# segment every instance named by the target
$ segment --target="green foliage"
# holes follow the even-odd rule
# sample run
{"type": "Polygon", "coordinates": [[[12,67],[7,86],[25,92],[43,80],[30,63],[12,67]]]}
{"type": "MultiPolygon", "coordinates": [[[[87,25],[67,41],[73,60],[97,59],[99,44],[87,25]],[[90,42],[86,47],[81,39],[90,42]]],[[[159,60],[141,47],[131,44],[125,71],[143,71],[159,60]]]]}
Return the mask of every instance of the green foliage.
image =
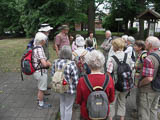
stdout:
{"type": "Polygon", "coordinates": [[[141,10],[145,8],[139,5],[141,4],[137,4],[137,1],[135,0],[109,0],[110,5],[111,5],[109,9],[110,9],[110,14],[109,16],[105,18],[104,23],[105,28],[113,29],[114,31],[119,29],[117,24],[116,26],[117,22],[115,22],[115,18],[123,18],[123,22],[120,23],[120,30],[121,28],[120,32],[122,29],[122,23],[124,27],[125,25],[125,30],[128,30],[128,22],[130,21],[134,21],[134,17],[135,19],[140,13],[140,11],[143,11],[141,10]]]}
{"type": "Polygon", "coordinates": [[[58,26],[65,23],[73,25],[76,21],[76,23],[84,22],[88,19],[87,18],[86,14],[83,13],[77,1],[69,0],[43,0],[43,2],[38,2],[35,0],[29,0],[25,3],[24,8],[23,14],[21,17],[21,22],[23,23],[24,31],[25,31],[27,36],[31,36],[34,35],[37,30],[39,25],[42,23],[49,23],[54,27],[58,26]]]}
{"type": "Polygon", "coordinates": [[[17,5],[15,0],[10,0],[4,1],[6,0],[1,0],[0,5],[0,9],[1,13],[0,16],[1,20],[0,21],[0,35],[3,35],[5,32],[10,31],[10,33],[17,33],[17,32],[22,30],[22,26],[21,26],[19,21],[20,17],[20,13],[16,8],[17,5]]]}
{"type": "Polygon", "coordinates": [[[138,29],[137,31],[137,28],[131,27],[133,28],[129,28],[128,33],[129,35],[133,35],[137,33],[138,29]]]}

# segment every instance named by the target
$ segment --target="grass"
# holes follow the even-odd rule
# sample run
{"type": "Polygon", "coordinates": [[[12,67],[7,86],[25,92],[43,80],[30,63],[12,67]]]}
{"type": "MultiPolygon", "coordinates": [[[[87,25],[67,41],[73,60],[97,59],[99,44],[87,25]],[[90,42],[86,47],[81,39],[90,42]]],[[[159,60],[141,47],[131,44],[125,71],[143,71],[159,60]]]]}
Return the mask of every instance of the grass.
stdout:
{"type": "MultiPolygon", "coordinates": [[[[31,39],[27,39],[21,38],[23,39],[8,39],[0,40],[0,71],[5,72],[20,72],[20,64],[21,58],[25,50],[28,43],[31,39]]],[[[96,36],[98,44],[98,46],[102,43],[105,38],[105,31],[96,31],[96,36]]],[[[50,61],[52,63],[55,58],[57,57],[55,52],[52,47],[53,45],[53,41],[50,41],[49,44],[50,61]]],[[[80,32],[73,33],[73,35],[78,34],[80,34],[86,38],[87,36],[87,31],[78,31],[80,32]]],[[[113,35],[115,35],[118,33],[113,33],[113,35]]]]}
{"type": "MultiPolygon", "coordinates": [[[[3,72],[20,72],[20,64],[21,58],[23,54],[28,43],[31,39],[7,39],[3,40],[0,40],[0,70],[3,72]]],[[[56,57],[55,51],[53,51],[52,46],[53,46],[53,42],[49,42],[50,59],[51,63],[56,57]]]]}

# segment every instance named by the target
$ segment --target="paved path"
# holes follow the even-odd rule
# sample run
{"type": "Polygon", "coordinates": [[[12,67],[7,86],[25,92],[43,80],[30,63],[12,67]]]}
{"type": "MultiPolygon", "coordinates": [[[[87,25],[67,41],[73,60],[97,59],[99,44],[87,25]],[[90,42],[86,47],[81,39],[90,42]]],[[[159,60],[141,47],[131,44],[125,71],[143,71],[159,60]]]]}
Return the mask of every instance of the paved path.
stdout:
{"type": "MultiPolygon", "coordinates": [[[[36,97],[37,91],[37,82],[31,77],[26,76],[24,77],[24,81],[21,81],[21,78],[19,73],[1,73],[0,71],[0,120],[57,120],[56,118],[56,114],[59,109],[59,98],[58,94],[52,93],[48,98],[47,102],[52,104],[52,108],[50,109],[45,109],[41,110],[37,109],[36,97]]],[[[130,114],[131,112],[135,107],[135,97],[128,97],[126,120],[135,120],[137,119],[133,119],[130,114]]],[[[80,109],[74,109],[72,120],[79,120],[80,109]]],[[[134,90],[131,94],[134,96],[135,92],[134,90]]]]}

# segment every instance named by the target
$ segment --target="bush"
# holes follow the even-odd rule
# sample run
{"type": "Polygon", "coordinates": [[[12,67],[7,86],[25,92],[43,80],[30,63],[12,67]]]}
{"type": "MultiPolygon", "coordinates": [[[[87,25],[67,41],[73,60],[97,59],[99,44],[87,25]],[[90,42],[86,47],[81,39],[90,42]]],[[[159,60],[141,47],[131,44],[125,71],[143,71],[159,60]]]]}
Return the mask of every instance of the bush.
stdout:
{"type": "Polygon", "coordinates": [[[129,28],[128,31],[129,35],[133,35],[137,33],[138,29],[137,31],[137,28],[133,27],[131,28],[129,28]]]}

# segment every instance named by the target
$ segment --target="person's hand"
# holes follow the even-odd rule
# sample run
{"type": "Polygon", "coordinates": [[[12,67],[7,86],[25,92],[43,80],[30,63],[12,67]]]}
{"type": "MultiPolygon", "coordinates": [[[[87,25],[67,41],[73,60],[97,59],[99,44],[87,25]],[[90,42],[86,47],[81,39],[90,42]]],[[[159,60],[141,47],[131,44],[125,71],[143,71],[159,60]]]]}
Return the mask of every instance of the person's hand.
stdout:
{"type": "Polygon", "coordinates": [[[73,36],[70,36],[69,40],[70,39],[71,42],[74,38],[73,36]]]}
{"type": "Polygon", "coordinates": [[[50,61],[47,61],[48,66],[51,67],[51,65],[50,61]]]}

